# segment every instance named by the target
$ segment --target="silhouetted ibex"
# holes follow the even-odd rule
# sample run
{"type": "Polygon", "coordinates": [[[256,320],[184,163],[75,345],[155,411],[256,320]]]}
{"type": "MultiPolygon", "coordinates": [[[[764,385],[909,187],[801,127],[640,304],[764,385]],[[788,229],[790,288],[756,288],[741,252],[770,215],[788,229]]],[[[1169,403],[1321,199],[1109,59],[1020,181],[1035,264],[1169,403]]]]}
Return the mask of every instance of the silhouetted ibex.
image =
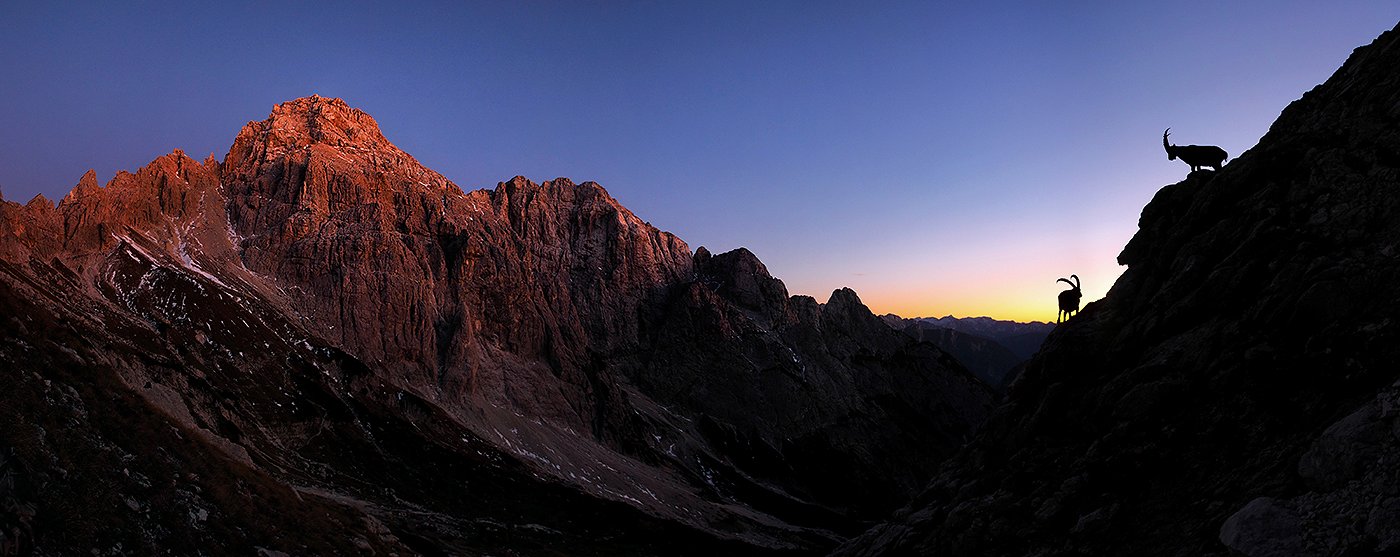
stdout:
{"type": "Polygon", "coordinates": [[[1059,311],[1057,315],[1057,323],[1061,322],[1062,318],[1066,320],[1079,310],[1080,302],[1082,295],[1078,276],[1072,274],[1073,282],[1067,279],[1063,278],[1058,279],[1057,282],[1064,282],[1070,285],[1071,289],[1063,291],[1058,295],[1059,311]]]}
{"type": "Polygon", "coordinates": [[[1170,127],[1164,132],[1163,144],[1170,160],[1180,159],[1191,167],[1193,173],[1203,167],[1211,167],[1218,171],[1228,157],[1227,152],[1218,146],[1201,146],[1193,145],[1179,146],[1168,144],[1168,138],[1170,127]]]}

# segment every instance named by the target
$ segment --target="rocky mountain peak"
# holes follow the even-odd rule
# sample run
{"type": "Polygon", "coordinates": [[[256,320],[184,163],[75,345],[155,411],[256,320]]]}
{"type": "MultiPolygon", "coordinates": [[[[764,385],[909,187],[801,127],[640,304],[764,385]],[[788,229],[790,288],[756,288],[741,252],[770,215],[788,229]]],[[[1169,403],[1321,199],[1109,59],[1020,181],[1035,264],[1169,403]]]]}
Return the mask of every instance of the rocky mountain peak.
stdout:
{"type": "Polygon", "coordinates": [[[863,317],[867,313],[871,313],[865,307],[854,290],[848,287],[844,287],[833,291],[825,305],[825,312],[840,315],[850,315],[863,317]]]}
{"type": "Polygon", "coordinates": [[[35,210],[46,210],[54,208],[54,203],[41,193],[35,195],[29,202],[25,204],[26,207],[35,210]]]}
{"type": "Polygon", "coordinates": [[[100,188],[95,170],[89,168],[80,178],[75,187],[68,192],[60,201],[60,205],[70,205],[78,202],[78,200],[95,194],[100,188]]]}
{"type": "Polygon", "coordinates": [[[314,95],[277,104],[268,118],[261,122],[250,122],[243,130],[271,136],[299,145],[318,143],[334,145],[371,145],[387,143],[374,119],[369,114],[350,106],[341,99],[314,95]]]}
{"type": "Polygon", "coordinates": [[[752,252],[743,247],[718,255],[711,255],[707,249],[702,247],[696,250],[695,258],[697,274],[719,294],[742,307],[753,310],[782,307],[782,302],[789,297],[784,283],[770,275],[766,267],[752,252]]]}
{"type": "MultiPolygon", "coordinates": [[[[224,160],[224,171],[235,181],[266,185],[286,175],[319,171],[326,175],[350,175],[369,173],[385,176],[389,182],[380,184],[396,191],[424,188],[437,191],[451,183],[445,178],[421,165],[417,160],[394,145],[383,135],[374,119],[366,113],[350,106],[340,99],[313,95],[275,105],[270,115],[261,122],[249,122],[239,133],[224,160]]],[[[359,180],[337,180],[346,183],[353,183],[359,180]]]]}
{"type": "Polygon", "coordinates": [[[462,191],[443,176],[427,168],[385,139],[372,117],[338,99],[313,96],[278,104],[264,121],[248,123],[237,136],[221,166],[221,178],[230,195],[229,214],[238,233],[248,238],[272,233],[266,240],[277,242],[293,241],[307,231],[321,228],[327,222],[385,230],[446,215],[446,197],[461,197],[462,191]]]}
{"type": "MultiPolygon", "coordinates": [[[[101,466],[56,461],[40,441],[0,436],[0,457],[14,444],[41,484],[72,494],[101,492],[96,530],[119,531],[126,548],[283,547],[260,521],[299,521],[248,504],[229,485],[247,485],[282,509],[310,508],[316,533],[372,528],[370,545],[405,552],[404,539],[434,551],[469,554],[517,550],[520,535],[594,554],[746,554],[769,550],[817,551],[908,497],[984,419],[992,393],[936,347],[904,337],[875,318],[850,289],[836,292],[823,312],[811,297],[791,296],[748,249],[710,256],[633,214],[597,184],[560,178],[536,184],[519,175],[489,190],[463,191],[392,145],[369,116],[338,100],[314,96],[278,105],[267,119],[244,126],[222,164],[174,152],[102,185],[90,171],[56,209],[49,202],[0,203],[0,314],[26,317],[0,320],[0,360],[24,374],[0,393],[0,424],[33,423],[22,431],[76,430],[63,454],[91,455],[101,466]],[[191,500],[191,492],[211,496],[137,526],[110,524],[150,501],[191,500]],[[509,542],[479,541],[478,517],[514,523],[509,542]],[[106,437],[139,436],[136,459],[82,449],[119,446],[106,437]],[[206,513],[211,524],[240,524],[241,531],[166,527],[206,513]],[[151,477],[189,477],[194,489],[147,482],[151,477]],[[89,413],[107,418],[75,426],[66,409],[89,413]],[[172,430],[188,443],[177,447],[149,438],[172,430]],[[28,404],[61,391],[73,404],[28,404]],[[607,526],[572,525],[580,518],[607,526]]],[[[94,537],[64,527],[63,513],[46,513],[33,536],[56,553],[73,553],[94,537]]],[[[345,553],[353,542],[336,535],[285,547],[297,553],[345,553]]]]}

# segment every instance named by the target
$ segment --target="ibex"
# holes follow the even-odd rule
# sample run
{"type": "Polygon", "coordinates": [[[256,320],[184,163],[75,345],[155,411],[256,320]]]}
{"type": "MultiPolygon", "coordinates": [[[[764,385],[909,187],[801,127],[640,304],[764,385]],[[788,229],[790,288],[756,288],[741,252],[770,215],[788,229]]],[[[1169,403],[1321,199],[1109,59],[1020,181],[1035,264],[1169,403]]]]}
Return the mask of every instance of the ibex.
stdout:
{"type": "Polygon", "coordinates": [[[1059,312],[1057,315],[1057,323],[1067,319],[1079,310],[1082,293],[1077,275],[1070,275],[1074,282],[1064,278],[1057,279],[1057,282],[1064,282],[1070,285],[1071,289],[1062,291],[1058,296],[1059,312]]]}
{"type": "Polygon", "coordinates": [[[1179,146],[1168,144],[1168,138],[1170,127],[1164,132],[1163,144],[1170,160],[1180,159],[1191,167],[1193,173],[1203,167],[1210,167],[1218,171],[1228,157],[1228,153],[1218,146],[1199,146],[1195,145],[1179,146]]]}

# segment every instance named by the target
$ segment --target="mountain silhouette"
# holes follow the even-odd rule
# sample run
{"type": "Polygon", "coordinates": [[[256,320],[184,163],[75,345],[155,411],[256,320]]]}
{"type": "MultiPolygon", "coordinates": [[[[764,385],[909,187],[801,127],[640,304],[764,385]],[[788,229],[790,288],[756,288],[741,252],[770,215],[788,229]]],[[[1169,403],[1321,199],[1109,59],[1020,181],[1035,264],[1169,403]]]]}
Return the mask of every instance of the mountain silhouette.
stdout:
{"type": "Polygon", "coordinates": [[[962,318],[945,316],[940,318],[926,317],[914,318],[936,327],[949,329],[993,340],[1002,345],[1023,360],[1028,359],[1036,353],[1045,339],[1055,327],[1054,323],[1041,322],[1037,321],[1025,323],[994,319],[986,317],[962,318]]]}
{"type": "Polygon", "coordinates": [[[989,413],[992,392],[946,353],[888,328],[846,288],[824,301],[793,295],[746,249],[714,256],[644,222],[592,182],[508,180],[489,190],[465,191],[388,142],[370,116],[337,99],[313,96],[276,105],[268,118],[244,125],[224,158],[196,161],[178,150],[101,186],[90,170],[61,201],[0,202],[0,351],[6,386],[0,393],[0,454],[18,486],[0,517],[10,541],[45,554],[86,553],[94,547],[123,552],[279,551],[289,553],[733,554],[825,551],[909,499],[989,413]]]}
{"type": "Polygon", "coordinates": [[[1400,147],[1400,31],[1392,30],[1355,52],[1332,77],[1287,107],[1259,143],[1218,172],[1201,172],[1161,189],[1142,212],[1139,231],[1118,256],[1127,269],[1108,294],[1053,332],[971,444],[946,464],[927,489],[893,518],[839,548],[838,555],[1388,555],[1400,550],[1399,491],[1395,364],[1400,352],[1400,147]]]}
{"type": "MultiPolygon", "coordinates": [[[[998,336],[1013,343],[1020,342],[1019,338],[1027,334],[1037,335],[1033,332],[1017,334],[1011,331],[1032,331],[1038,328],[1034,325],[1010,322],[995,322],[986,318],[980,318],[995,325],[987,327],[974,320],[960,320],[950,317],[940,320],[918,319],[904,319],[892,314],[887,314],[881,318],[892,327],[918,340],[929,342],[950,354],[982,381],[1000,392],[1016,367],[1030,357],[1017,354],[999,340],[953,328],[977,329],[985,334],[998,336]],[[940,326],[934,323],[949,323],[951,327],[940,326]]],[[[1039,337],[1042,341],[1046,333],[1039,333],[1039,337]]]]}

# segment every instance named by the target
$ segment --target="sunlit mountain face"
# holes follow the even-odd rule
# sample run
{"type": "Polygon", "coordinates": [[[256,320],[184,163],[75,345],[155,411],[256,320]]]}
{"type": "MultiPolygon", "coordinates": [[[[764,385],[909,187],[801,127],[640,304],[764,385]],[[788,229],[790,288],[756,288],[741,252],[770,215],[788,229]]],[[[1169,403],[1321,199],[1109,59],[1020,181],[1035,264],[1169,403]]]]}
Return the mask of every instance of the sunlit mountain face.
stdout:
{"type": "Polygon", "coordinates": [[[1,441],[18,486],[15,544],[67,553],[97,543],[142,551],[220,546],[334,553],[357,550],[478,552],[558,548],[604,553],[670,553],[677,539],[693,554],[825,551],[909,498],[983,421],[996,394],[948,353],[890,328],[844,288],[823,301],[792,295],[747,249],[712,255],[646,223],[593,183],[513,179],[490,190],[464,191],[389,142],[369,115],[335,99],[313,96],[279,104],[267,119],[245,125],[223,160],[194,161],[179,150],[100,187],[91,171],[58,203],[0,204],[0,296],[9,317],[0,353],[12,381],[1,406],[11,427],[1,441]],[[287,533],[287,521],[305,521],[316,528],[287,533]]]}

